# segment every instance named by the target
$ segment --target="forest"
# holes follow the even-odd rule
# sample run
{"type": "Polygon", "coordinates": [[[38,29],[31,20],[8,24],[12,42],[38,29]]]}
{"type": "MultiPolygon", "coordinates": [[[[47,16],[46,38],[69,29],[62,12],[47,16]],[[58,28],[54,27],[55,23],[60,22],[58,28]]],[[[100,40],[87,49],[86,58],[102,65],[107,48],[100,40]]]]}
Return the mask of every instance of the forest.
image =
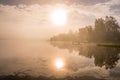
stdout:
{"type": "Polygon", "coordinates": [[[56,35],[50,38],[51,41],[67,41],[78,42],[82,43],[87,42],[102,43],[119,43],[120,39],[120,27],[117,21],[114,17],[110,16],[106,16],[105,18],[99,18],[95,20],[94,25],[94,26],[89,25],[82,28],[80,28],[75,32],[71,31],[71,29],[68,33],[64,33],[57,35],[56,35]]]}

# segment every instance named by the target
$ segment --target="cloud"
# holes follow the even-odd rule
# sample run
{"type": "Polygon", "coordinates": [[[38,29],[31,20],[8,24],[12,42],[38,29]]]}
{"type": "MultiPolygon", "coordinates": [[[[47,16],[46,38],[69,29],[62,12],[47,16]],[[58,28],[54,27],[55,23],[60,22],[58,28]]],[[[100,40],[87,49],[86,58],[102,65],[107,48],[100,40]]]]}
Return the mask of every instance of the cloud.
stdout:
{"type": "Polygon", "coordinates": [[[78,70],[75,72],[73,72],[72,76],[76,76],[83,77],[91,76],[91,79],[93,77],[94,78],[106,80],[119,80],[120,78],[119,74],[120,76],[120,64],[118,63],[117,67],[114,68],[109,70],[105,69],[105,67],[100,68],[102,67],[90,66],[85,67],[81,68],[80,66],[79,70],[78,70]]]}
{"type": "MultiPolygon", "coordinates": [[[[102,0],[95,0],[95,3],[94,0],[90,3],[89,0],[76,0],[73,2],[72,1],[70,2],[74,4],[69,5],[63,4],[56,4],[54,5],[50,4],[42,5],[38,4],[26,5],[21,3],[26,3],[29,1],[24,0],[20,0],[16,2],[16,0],[10,0],[8,1],[0,0],[0,23],[1,27],[0,28],[0,39],[4,39],[23,38],[27,38],[44,39],[48,39],[52,36],[56,34],[57,34],[69,31],[69,29],[76,30],[79,28],[89,25],[94,25],[94,22],[96,18],[108,16],[115,16],[119,21],[119,14],[115,13],[116,10],[119,10],[119,6],[115,7],[112,10],[111,7],[112,5],[119,4],[114,1],[102,0]],[[50,14],[54,9],[58,9],[56,8],[64,8],[66,9],[68,13],[68,17],[67,22],[64,26],[58,27],[53,24],[50,19],[50,14]],[[84,2],[86,3],[84,4],[91,4],[89,5],[78,5],[73,3],[75,2],[79,2],[77,3],[84,2]],[[18,3],[18,5],[12,5],[13,4],[15,4],[18,3]],[[5,4],[11,4],[11,5],[3,5],[5,4]]],[[[43,2],[40,0],[40,4],[41,2],[42,4],[45,2],[51,2],[49,1],[43,0],[43,2]]],[[[35,0],[31,0],[30,2],[33,1],[35,0]]]]}
{"type": "Polygon", "coordinates": [[[120,60],[119,60],[117,65],[113,70],[112,68],[109,72],[109,76],[110,75],[112,79],[116,80],[120,79],[120,75],[119,77],[120,73],[120,60]]]}
{"type": "Polygon", "coordinates": [[[109,1],[111,0],[70,0],[78,4],[79,2],[79,4],[88,5],[96,5],[94,4],[104,3],[109,1]]]}
{"type": "Polygon", "coordinates": [[[111,7],[111,11],[115,11],[113,12],[118,15],[120,14],[120,4],[116,5],[112,5],[111,7]]]}
{"type": "Polygon", "coordinates": [[[120,0],[112,0],[107,4],[109,5],[109,9],[110,13],[112,13],[115,18],[117,19],[119,24],[120,24],[120,0]]]}
{"type": "Polygon", "coordinates": [[[1,5],[2,4],[13,5],[24,4],[28,5],[37,4],[54,4],[58,3],[69,4],[75,4],[88,5],[94,5],[100,3],[104,3],[109,1],[111,0],[50,0],[52,1],[46,0],[0,0],[1,5]]]}
{"type": "Polygon", "coordinates": [[[34,5],[22,5],[14,6],[4,5],[0,5],[0,22],[1,27],[0,28],[0,37],[1,39],[24,38],[30,38],[47,39],[51,36],[52,36],[58,33],[67,31],[71,28],[76,29],[81,26],[90,21],[86,21],[85,23],[85,19],[87,19],[88,14],[81,13],[81,12],[76,14],[74,11],[75,10],[71,11],[76,8],[74,6],[58,5],[53,5],[55,6],[49,5],[40,5],[36,4],[34,5]],[[68,13],[69,17],[68,22],[69,22],[70,19],[71,24],[68,24],[68,23],[64,26],[60,27],[58,27],[51,23],[50,18],[50,14],[55,8],[59,8],[58,7],[66,8],[67,11],[68,9],[68,13]],[[84,18],[84,22],[81,22],[81,24],[78,23],[83,20],[84,18]],[[78,27],[73,27],[73,26],[77,26],[78,27]],[[72,15],[74,16],[71,16],[72,15]]]}
{"type": "Polygon", "coordinates": [[[16,6],[10,6],[0,5],[0,18],[1,16],[0,20],[1,24],[0,31],[1,29],[0,34],[1,36],[0,37],[5,38],[31,38],[31,36],[35,38],[42,38],[40,37],[44,38],[44,36],[41,34],[45,34],[46,35],[45,37],[47,36],[48,30],[49,32],[49,36],[52,32],[50,31],[55,31],[56,33],[56,31],[51,29],[54,29],[49,25],[49,28],[47,24],[50,24],[49,21],[48,17],[48,13],[50,8],[49,6],[42,6],[42,7],[39,5],[30,5],[32,6],[19,5],[18,7],[16,6]]]}
{"type": "Polygon", "coordinates": [[[103,68],[97,67],[89,67],[81,69],[80,69],[76,72],[74,73],[76,77],[77,76],[89,76],[87,75],[100,79],[105,79],[109,77],[109,72],[103,68]]]}

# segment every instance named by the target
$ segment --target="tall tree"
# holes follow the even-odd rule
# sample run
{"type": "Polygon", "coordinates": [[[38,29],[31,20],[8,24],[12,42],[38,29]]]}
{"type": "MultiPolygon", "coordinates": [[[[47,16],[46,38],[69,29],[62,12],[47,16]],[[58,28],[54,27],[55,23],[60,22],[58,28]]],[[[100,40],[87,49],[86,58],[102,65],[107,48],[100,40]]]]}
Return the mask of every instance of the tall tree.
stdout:
{"type": "Polygon", "coordinates": [[[118,31],[119,27],[118,22],[117,21],[114,17],[110,16],[111,17],[106,16],[105,21],[105,26],[108,32],[118,32],[119,30],[118,31]]]}

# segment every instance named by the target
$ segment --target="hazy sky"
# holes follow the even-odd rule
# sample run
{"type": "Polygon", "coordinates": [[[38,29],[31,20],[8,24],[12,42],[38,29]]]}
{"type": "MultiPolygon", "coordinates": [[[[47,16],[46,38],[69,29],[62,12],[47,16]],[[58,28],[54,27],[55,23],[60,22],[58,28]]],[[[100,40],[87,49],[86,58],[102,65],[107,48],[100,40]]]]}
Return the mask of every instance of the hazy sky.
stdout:
{"type": "Polygon", "coordinates": [[[68,31],[71,29],[73,30],[77,30],[79,28],[83,27],[87,25],[93,25],[96,18],[108,16],[114,16],[119,22],[120,18],[120,0],[0,0],[0,38],[3,39],[13,39],[17,38],[22,39],[48,39],[52,36],[56,34],[68,31]],[[52,23],[50,17],[49,17],[51,12],[55,9],[57,9],[58,8],[63,8],[67,10],[67,21],[65,25],[61,26],[57,26],[52,23]]]}

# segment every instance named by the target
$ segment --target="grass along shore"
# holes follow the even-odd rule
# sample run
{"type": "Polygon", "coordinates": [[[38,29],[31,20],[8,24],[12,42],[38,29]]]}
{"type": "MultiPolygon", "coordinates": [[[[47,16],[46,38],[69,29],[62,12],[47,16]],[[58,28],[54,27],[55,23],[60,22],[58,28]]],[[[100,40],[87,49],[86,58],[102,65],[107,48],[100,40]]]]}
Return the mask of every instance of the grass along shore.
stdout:
{"type": "Polygon", "coordinates": [[[110,47],[119,47],[120,49],[120,43],[98,43],[95,45],[99,46],[110,47]]]}

